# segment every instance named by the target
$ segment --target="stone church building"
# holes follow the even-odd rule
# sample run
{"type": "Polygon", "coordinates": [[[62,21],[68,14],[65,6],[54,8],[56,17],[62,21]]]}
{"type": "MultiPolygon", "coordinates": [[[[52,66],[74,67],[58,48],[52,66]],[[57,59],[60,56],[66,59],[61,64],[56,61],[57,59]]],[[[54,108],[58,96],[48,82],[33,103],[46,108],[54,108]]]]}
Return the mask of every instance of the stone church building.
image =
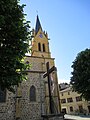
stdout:
{"type": "Polygon", "coordinates": [[[16,93],[14,94],[6,90],[5,92],[1,91],[0,92],[0,120],[23,120],[42,120],[42,115],[46,115],[50,114],[50,94],[51,94],[52,101],[51,107],[53,107],[55,115],[56,113],[60,113],[59,91],[58,86],[57,71],[53,69],[51,73],[50,73],[46,71],[48,70],[46,65],[48,62],[49,68],[49,69],[53,68],[54,65],[55,67],[54,58],[51,57],[51,53],[49,47],[49,41],[47,32],[43,31],[38,15],[37,14],[35,30],[34,28],[33,31],[33,38],[31,42],[32,50],[32,51],[30,56],[26,56],[25,62],[28,64],[30,63],[31,64],[31,68],[27,71],[27,80],[22,82],[19,87],[15,87],[16,91],[16,93]],[[49,85],[50,85],[50,93],[49,92],[49,85]],[[48,84],[48,78],[50,83],[50,84],[48,84]],[[44,78],[44,76],[46,72],[46,76],[44,78]]]}

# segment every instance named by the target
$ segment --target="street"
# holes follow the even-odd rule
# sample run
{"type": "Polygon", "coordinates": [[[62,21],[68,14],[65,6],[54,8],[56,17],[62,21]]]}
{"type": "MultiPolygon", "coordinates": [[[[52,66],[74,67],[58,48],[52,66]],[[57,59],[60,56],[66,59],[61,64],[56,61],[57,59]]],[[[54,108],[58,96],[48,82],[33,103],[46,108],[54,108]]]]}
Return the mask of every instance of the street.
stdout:
{"type": "Polygon", "coordinates": [[[83,116],[85,115],[81,116],[69,115],[65,114],[65,116],[64,114],[65,120],[90,120],[90,116],[83,116]]]}

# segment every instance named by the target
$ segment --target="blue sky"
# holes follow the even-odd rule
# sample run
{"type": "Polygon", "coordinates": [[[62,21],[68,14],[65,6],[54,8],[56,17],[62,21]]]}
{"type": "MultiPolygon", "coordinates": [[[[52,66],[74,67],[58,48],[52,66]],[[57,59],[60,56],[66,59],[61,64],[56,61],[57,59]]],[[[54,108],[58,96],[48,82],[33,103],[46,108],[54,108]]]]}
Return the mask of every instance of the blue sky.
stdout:
{"type": "Polygon", "coordinates": [[[24,9],[24,10],[27,15],[26,20],[31,21],[30,26],[32,27],[30,28],[35,28],[35,25],[37,12],[38,10],[38,14],[43,30],[47,31],[50,39],[50,49],[52,57],[56,58],[55,59],[55,64],[57,68],[58,72],[58,78],[59,82],[68,82],[70,81],[71,73],[72,69],[71,68],[72,63],[75,59],[77,55],[80,51],[87,49],[85,48],[90,48],[90,0],[20,0],[21,2],[21,4],[26,4],[26,6],[24,9]]]}

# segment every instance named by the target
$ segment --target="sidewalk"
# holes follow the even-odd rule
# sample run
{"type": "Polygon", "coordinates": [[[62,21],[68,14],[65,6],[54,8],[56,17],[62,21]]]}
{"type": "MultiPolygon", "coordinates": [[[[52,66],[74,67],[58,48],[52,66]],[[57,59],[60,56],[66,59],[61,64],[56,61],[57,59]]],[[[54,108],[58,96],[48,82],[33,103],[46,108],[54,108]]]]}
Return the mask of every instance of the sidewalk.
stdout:
{"type": "Polygon", "coordinates": [[[81,116],[69,115],[66,114],[64,115],[65,119],[70,120],[90,120],[90,116],[81,116]]]}

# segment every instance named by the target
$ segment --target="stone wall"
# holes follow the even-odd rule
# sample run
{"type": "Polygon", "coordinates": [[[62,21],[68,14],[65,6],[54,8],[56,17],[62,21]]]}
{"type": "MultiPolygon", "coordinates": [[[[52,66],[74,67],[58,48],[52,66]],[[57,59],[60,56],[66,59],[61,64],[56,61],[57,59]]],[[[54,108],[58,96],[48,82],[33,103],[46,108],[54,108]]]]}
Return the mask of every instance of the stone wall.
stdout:
{"type": "MultiPolygon", "coordinates": [[[[27,71],[28,75],[27,76],[28,79],[20,84],[19,88],[16,89],[16,94],[10,93],[12,92],[7,92],[6,102],[4,103],[0,103],[0,120],[16,120],[14,119],[19,118],[21,120],[42,120],[41,115],[46,113],[47,112],[49,113],[49,98],[48,89],[47,78],[43,78],[43,74],[45,73],[46,69],[46,63],[49,61],[51,68],[54,64],[54,59],[50,58],[51,59],[46,58],[34,57],[27,57],[26,61],[29,61],[31,64],[32,65],[30,70],[27,71]],[[34,86],[36,91],[36,101],[30,101],[30,89],[33,85],[34,86]],[[48,110],[46,110],[47,108],[48,110]]],[[[57,91],[56,88],[54,92],[55,100],[58,104],[57,94],[57,91]]],[[[56,85],[55,87],[57,87],[56,85]]]]}
{"type": "Polygon", "coordinates": [[[15,120],[15,102],[16,104],[15,94],[12,93],[8,91],[6,93],[6,102],[4,102],[0,103],[0,120],[15,120]]]}
{"type": "Polygon", "coordinates": [[[42,107],[42,100],[44,97],[44,90],[43,88],[44,82],[42,78],[42,73],[35,73],[29,72],[28,75],[28,80],[26,82],[24,81],[21,86],[23,88],[21,89],[22,91],[21,107],[21,116],[22,120],[36,120],[41,119],[42,107]],[[30,97],[29,93],[30,95],[30,88],[32,85],[35,86],[36,90],[36,100],[35,102],[31,101],[30,100],[29,95],[30,97]]]}

